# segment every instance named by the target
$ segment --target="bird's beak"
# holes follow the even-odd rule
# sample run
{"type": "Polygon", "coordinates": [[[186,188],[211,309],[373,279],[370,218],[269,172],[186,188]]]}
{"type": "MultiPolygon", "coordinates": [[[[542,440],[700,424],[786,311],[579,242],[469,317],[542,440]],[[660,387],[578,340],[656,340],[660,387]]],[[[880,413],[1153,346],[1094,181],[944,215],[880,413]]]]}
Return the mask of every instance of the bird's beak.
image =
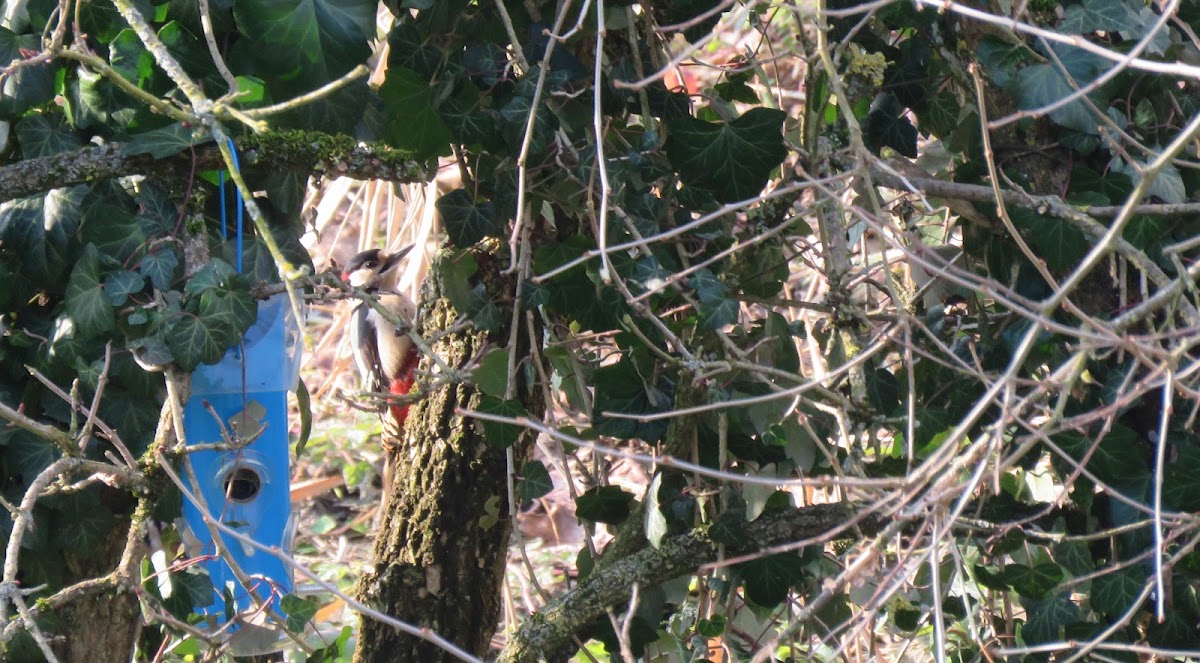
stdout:
{"type": "Polygon", "coordinates": [[[350,277],[350,272],[346,271],[342,271],[344,272],[341,272],[341,279],[344,281],[348,281],[350,277]]]}

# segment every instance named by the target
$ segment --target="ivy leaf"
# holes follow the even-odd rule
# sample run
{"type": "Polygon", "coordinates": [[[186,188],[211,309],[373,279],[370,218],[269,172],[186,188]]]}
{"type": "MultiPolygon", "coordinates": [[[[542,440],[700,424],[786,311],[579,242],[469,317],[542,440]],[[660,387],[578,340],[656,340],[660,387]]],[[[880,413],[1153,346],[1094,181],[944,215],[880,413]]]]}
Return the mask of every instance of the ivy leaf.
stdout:
{"type": "Polygon", "coordinates": [[[213,289],[226,288],[230,278],[237,273],[233,266],[219,258],[213,258],[190,278],[184,287],[184,292],[191,295],[198,295],[213,289]]]}
{"type": "Polygon", "coordinates": [[[1195,468],[1200,467],[1200,450],[1189,447],[1180,450],[1177,459],[1166,467],[1163,489],[1163,498],[1166,505],[1179,511],[1192,512],[1200,511],[1200,474],[1195,468]]]}
{"type": "Polygon", "coordinates": [[[390,145],[398,149],[412,151],[414,158],[420,159],[449,155],[453,137],[436,110],[435,91],[427,80],[408,69],[394,69],[389,71],[386,80],[379,90],[386,112],[386,120],[383,130],[383,139],[390,145]]]}
{"type": "Polygon", "coordinates": [[[726,618],[722,615],[717,614],[710,619],[701,619],[697,624],[696,630],[698,635],[708,638],[714,638],[720,636],[725,632],[727,624],[726,618]]]}
{"type": "Polygon", "coordinates": [[[1147,579],[1144,570],[1136,566],[1132,566],[1102,574],[1092,580],[1090,602],[1093,609],[1108,616],[1115,618],[1127,611],[1140,594],[1147,579]]]}
{"type": "Polygon", "coordinates": [[[281,64],[275,71],[296,73],[310,83],[321,84],[333,79],[367,58],[370,53],[368,42],[375,34],[375,4],[367,0],[240,0],[232,5],[238,29],[255,44],[258,55],[281,64]]]}
{"type": "Polygon", "coordinates": [[[100,279],[100,256],[94,244],[88,244],[71,274],[66,293],[66,312],[74,322],[79,333],[85,336],[95,336],[110,331],[115,325],[115,315],[111,304],[103,289],[100,279]]]}
{"type": "Polygon", "coordinates": [[[495,349],[481,359],[477,368],[473,371],[472,378],[481,391],[486,394],[498,398],[503,398],[507,389],[508,379],[508,351],[501,349],[495,349]]]}
{"type": "Polygon", "coordinates": [[[104,182],[93,187],[83,199],[83,217],[80,230],[84,242],[92,242],[103,256],[124,262],[136,254],[146,242],[146,237],[136,216],[136,203],[124,188],[115,182],[104,182]]]}
{"type": "Polygon", "coordinates": [[[145,278],[137,273],[126,270],[110,273],[105,279],[103,289],[109,301],[112,306],[123,306],[130,295],[140,292],[145,286],[145,278]]]}
{"type": "MultiPolygon", "coordinates": [[[[1187,197],[1187,191],[1180,172],[1177,167],[1169,163],[1163,166],[1158,172],[1157,177],[1151,181],[1145,192],[1145,196],[1154,196],[1169,204],[1176,204],[1183,203],[1187,197]]],[[[1113,171],[1128,175],[1134,185],[1138,184],[1141,178],[1138,168],[1145,168],[1148,161],[1138,161],[1138,167],[1134,166],[1122,159],[1114,159],[1111,167],[1113,171]]]]}
{"type": "Polygon", "coordinates": [[[286,624],[287,631],[297,634],[302,633],[307,625],[314,617],[320,606],[316,601],[299,597],[294,594],[286,594],[280,600],[279,608],[287,615],[286,624]]]}
{"type": "Polygon", "coordinates": [[[616,486],[598,486],[588,490],[576,499],[576,514],[579,518],[594,522],[615,525],[624,521],[631,514],[631,507],[635,499],[633,495],[616,486]]]}
{"type": "Polygon", "coordinates": [[[644,512],[644,529],[646,538],[654,548],[659,548],[662,538],[668,533],[668,525],[666,517],[662,511],[662,506],[659,501],[659,494],[662,484],[662,472],[656,473],[647,490],[644,512]]]}
{"type": "Polygon", "coordinates": [[[179,261],[174,249],[169,247],[159,247],[158,249],[143,256],[139,264],[139,272],[145,277],[149,278],[154,288],[161,291],[168,290],[173,282],[179,266],[179,261]]]}
{"type": "Polygon", "coordinates": [[[881,368],[876,368],[865,375],[868,400],[878,413],[887,416],[891,415],[900,405],[903,388],[898,378],[888,370],[881,368]]]}
{"type": "Polygon", "coordinates": [[[436,203],[436,208],[441,216],[448,235],[454,245],[460,248],[470,247],[485,237],[498,235],[501,229],[498,222],[494,204],[489,201],[480,201],[465,189],[457,189],[440,197],[436,203]]]}
{"type": "Polygon", "coordinates": [[[1153,620],[1147,629],[1147,641],[1151,646],[1167,649],[1195,649],[1200,642],[1195,626],[1194,617],[1186,617],[1178,612],[1167,612],[1164,622],[1158,623],[1153,620]]]}
{"type": "Polygon", "coordinates": [[[760,558],[741,564],[736,567],[742,575],[747,599],[760,606],[767,607],[777,606],[785,600],[792,586],[803,578],[803,561],[796,553],[781,553],[760,558]]]}
{"type": "MultiPolygon", "coordinates": [[[[17,69],[0,80],[0,117],[7,119],[18,117],[30,109],[40,106],[53,99],[55,92],[55,75],[56,67],[47,63],[33,66],[25,66],[17,69]]],[[[0,27],[0,65],[7,67],[13,60],[24,59],[21,53],[22,48],[36,53],[41,47],[40,35],[34,34],[18,35],[4,27],[0,27]]]]}
{"type": "Polygon", "coordinates": [[[918,131],[904,115],[904,109],[893,94],[886,93],[879,95],[873,104],[866,120],[866,141],[868,146],[877,152],[884,147],[890,147],[903,156],[916,159],[918,131]]]}
{"type": "Polygon", "coordinates": [[[80,555],[87,555],[96,552],[101,542],[114,526],[115,519],[111,511],[104,506],[98,495],[98,490],[89,489],[62,496],[54,501],[53,506],[55,512],[54,525],[52,529],[54,542],[60,547],[80,555]]]}
{"type": "Polygon", "coordinates": [[[257,304],[249,293],[242,291],[214,290],[205,291],[201,296],[198,308],[199,314],[211,328],[221,330],[228,339],[225,344],[226,348],[236,342],[254,322],[257,317],[257,304]]]}
{"type": "Polygon", "coordinates": [[[169,325],[165,325],[160,337],[166,342],[181,369],[187,372],[194,370],[200,363],[213,364],[221,359],[229,345],[230,336],[227,330],[210,324],[202,317],[194,314],[185,313],[176,317],[169,325]]]}
{"type": "Polygon", "coordinates": [[[1095,570],[1095,564],[1087,544],[1083,541],[1071,540],[1061,542],[1054,545],[1053,550],[1054,559],[1073,576],[1080,576],[1090,573],[1095,570]]]}
{"type": "Polygon", "coordinates": [[[929,99],[926,110],[919,115],[922,130],[936,136],[946,136],[954,132],[958,125],[959,117],[963,107],[954,93],[949,91],[942,91],[934,95],[929,99]]]}
{"type": "Polygon", "coordinates": [[[525,462],[522,468],[520,481],[515,485],[518,498],[524,502],[530,501],[543,497],[552,491],[554,487],[552,479],[543,463],[539,461],[534,460],[525,462]]]}
{"type": "Polygon", "coordinates": [[[1015,225],[1027,234],[1029,244],[1039,258],[1044,259],[1050,270],[1066,270],[1074,267],[1085,254],[1089,245],[1082,232],[1078,228],[1063,220],[1052,216],[1042,216],[1031,210],[1014,210],[1011,216],[1015,225]]]}
{"type": "Polygon", "coordinates": [[[1026,643],[1031,645],[1061,640],[1064,627],[1079,621],[1079,608],[1064,594],[1060,593],[1044,600],[1030,601],[1025,604],[1028,618],[1021,632],[1026,643]]]}
{"type": "Polygon", "coordinates": [[[118,33],[114,39],[109,43],[109,60],[114,70],[118,71],[129,81],[139,85],[153,74],[153,57],[146,48],[133,30],[127,28],[118,33]]]}
{"type": "Polygon", "coordinates": [[[1123,0],[1085,0],[1082,4],[1067,6],[1062,21],[1059,26],[1059,31],[1074,34],[1081,34],[1099,31],[1114,32],[1127,29],[1136,17],[1123,0]]]}
{"type": "Polygon", "coordinates": [[[1112,484],[1122,484],[1131,480],[1148,476],[1149,472],[1144,459],[1137,446],[1137,434],[1127,427],[1118,425],[1112,428],[1105,437],[1098,442],[1090,437],[1077,433],[1069,432],[1054,436],[1053,440],[1061,449],[1079,463],[1090,453],[1086,467],[1100,480],[1112,484]]]}
{"type": "Polygon", "coordinates": [[[786,114],[778,110],[755,107],[733,121],[724,123],[710,123],[686,115],[666,119],[669,135],[666,145],[667,154],[685,184],[709,190],[719,202],[727,203],[752,197],[761,191],[771,171],[778,166],[787,155],[781,131],[786,114]]]}
{"type": "MultiPolygon", "coordinates": [[[[517,442],[524,430],[523,426],[507,423],[488,421],[480,421],[483,427],[485,439],[489,446],[501,449],[507,449],[517,442]]],[[[504,400],[492,396],[484,395],[480,399],[477,409],[481,412],[499,416],[512,418],[527,417],[528,413],[518,400],[504,400]]]]}
{"type": "Polygon", "coordinates": [[[77,134],[44,115],[34,114],[22,118],[16,123],[15,130],[17,139],[21,147],[22,153],[25,158],[43,157],[79,149],[82,144],[77,134]]]}
{"type": "MultiPolygon", "coordinates": [[[[1141,40],[1153,29],[1160,16],[1151,9],[1140,5],[1137,10],[1130,9],[1126,24],[1119,28],[1121,35],[1130,40],[1141,40]]],[[[1150,39],[1146,49],[1147,55],[1162,56],[1170,46],[1170,31],[1164,26],[1150,39]]]]}
{"type": "Polygon", "coordinates": [[[982,70],[992,82],[1001,87],[1007,88],[1018,79],[1017,68],[1026,62],[1029,56],[1029,51],[1027,47],[1010,43],[989,35],[982,38],[976,50],[976,57],[981,66],[982,70]]]}
{"type": "MultiPolygon", "coordinates": [[[[1037,110],[1049,105],[1071,94],[1079,87],[1086,86],[1093,80],[1093,76],[1077,77],[1073,71],[1072,76],[1075,86],[1068,81],[1056,64],[1035,64],[1022,69],[1016,79],[1018,91],[1019,107],[1024,110],[1037,110]]],[[[1069,103],[1050,112],[1048,117],[1057,124],[1086,134],[1097,135],[1099,122],[1081,99],[1075,99],[1069,103]]],[[[1099,107],[1103,108],[1106,104],[1100,103],[1099,107]]]]}
{"type": "Polygon", "coordinates": [[[667,385],[649,385],[639,375],[632,361],[624,360],[615,364],[598,368],[594,374],[595,397],[593,407],[593,423],[598,434],[626,438],[638,438],[651,443],[661,440],[666,431],[667,426],[664,420],[641,422],[631,419],[605,416],[605,412],[639,415],[666,412],[672,405],[672,398],[662,387],[667,385]]]}
{"type": "Polygon", "coordinates": [[[127,155],[149,154],[156,159],[162,159],[175,155],[191,146],[210,140],[182,123],[175,123],[168,126],[136,134],[124,145],[123,152],[127,155]]]}
{"type": "Polygon", "coordinates": [[[1005,569],[1004,580],[1023,596],[1037,598],[1045,595],[1062,581],[1065,575],[1063,569],[1056,564],[1048,562],[1031,567],[1020,564],[1011,564],[1005,569]]]}

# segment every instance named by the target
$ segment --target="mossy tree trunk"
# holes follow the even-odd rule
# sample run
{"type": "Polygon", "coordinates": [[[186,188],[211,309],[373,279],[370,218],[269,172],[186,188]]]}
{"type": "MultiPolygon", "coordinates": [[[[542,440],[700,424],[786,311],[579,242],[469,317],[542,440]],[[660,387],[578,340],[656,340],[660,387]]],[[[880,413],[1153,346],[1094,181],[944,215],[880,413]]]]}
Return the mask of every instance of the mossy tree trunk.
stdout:
{"type": "MultiPolygon", "coordinates": [[[[373,608],[411,624],[424,627],[476,655],[484,656],[499,619],[501,586],[512,524],[509,518],[506,452],[487,443],[481,424],[455,415],[458,408],[476,408],[481,395],[474,385],[458,383],[438,386],[411,410],[403,439],[392,451],[393,478],[384,499],[384,516],[374,551],[374,568],[359,582],[358,598],[373,608]]],[[[425,339],[438,338],[431,346],[450,368],[463,369],[487,348],[508,347],[516,279],[496,276],[502,267],[488,254],[475,255],[490,296],[500,309],[503,328],[487,332],[470,329],[441,336],[460,316],[445,295],[447,290],[443,268],[449,262],[445,254],[436,260],[422,291],[417,332],[425,339]]],[[[364,616],[355,660],[359,663],[433,662],[458,660],[439,647],[364,616]]],[[[544,405],[535,397],[523,403],[532,416],[539,418],[544,405]]],[[[519,463],[531,445],[526,434],[513,450],[519,463]]],[[[521,352],[528,356],[528,339],[521,333],[521,352]]],[[[432,363],[425,357],[421,367],[429,369],[432,363]]],[[[523,395],[529,392],[523,385],[517,391],[523,395]]]]}

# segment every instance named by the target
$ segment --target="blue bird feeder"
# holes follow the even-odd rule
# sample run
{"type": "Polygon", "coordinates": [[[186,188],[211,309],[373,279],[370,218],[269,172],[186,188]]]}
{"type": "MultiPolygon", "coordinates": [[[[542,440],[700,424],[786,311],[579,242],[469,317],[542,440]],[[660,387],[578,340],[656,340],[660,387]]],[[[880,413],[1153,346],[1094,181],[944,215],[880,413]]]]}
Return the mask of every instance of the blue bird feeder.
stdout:
{"type": "MultiPolygon", "coordinates": [[[[199,450],[188,454],[210,516],[260,545],[290,553],[294,528],[290,507],[289,438],[287,392],[296,387],[302,348],[300,329],[286,295],[277,295],[259,304],[257,321],[247,332],[242,343],[230,349],[218,364],[200,366],[192,375],[190,397],[185,407],[184,422],[188,445],[234,444],[236,448],[199,450]]],[[[293,590],[292,569],[277,556],[222,532],[220,545],[251,583],[244,587],[215,546],[199,505],[185,500],[184,520],[213,585],[212,603],[196,606],[199,613],[222,625],[234,614],[254,614],[255,596],[279,616],[279,599],[293,590]]],[[[239,620],[232,625],[231,647],[239,654],[260,653],[277,650],[281,633],[262,611],[253,622],[239,620]]]]}
{"type": "MultiPolygon", "coordinates": [[[[241,343],[229,349],[217,364],[200,366],[192,373],[190,396],[184,410],[184,426],[188,445],[225,445],[229,448],[200,449],[188,454],[204,504],[185,500],[183,511],[185,539],[192,555],[199,557],[213,584],[211,602],[197,601],[196,610],[207,617],[211,625],[230,633],[228,645],[234,655],[250,655],[279,651],[283,640],[280,599],[293,591],[292,567],[267,549],[279,550],[290,556],[294,527],[290,504],[289,439],[287,392],[296,388],[302,351],[300,320],[296,319],[286,295],[280,294],[259,303],[256,322],[246,331],[241,343]],[[217,547],[201,511],[257,545],[253,545],[221,531],[217,547]],[[248,583],[241,583],[227,560],[232,560],[248,583]]],[[[239,197],[235,240],[238,272],[243,268],[243,204],[239,197]]],[[[227,237],[223,171],[220,175],[222,237],[227,237]]],[[[236,148],[230,139],[234,168],[238,168],[236,148]]]]}

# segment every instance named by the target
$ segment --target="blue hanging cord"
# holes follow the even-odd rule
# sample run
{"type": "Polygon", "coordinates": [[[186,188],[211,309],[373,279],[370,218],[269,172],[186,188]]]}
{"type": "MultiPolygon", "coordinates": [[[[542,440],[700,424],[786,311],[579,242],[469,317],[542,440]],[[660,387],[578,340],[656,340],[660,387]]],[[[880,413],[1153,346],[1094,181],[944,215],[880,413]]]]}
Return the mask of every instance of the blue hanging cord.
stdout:
{"type": "Polygon", "coordinates": [[[219,215],[221,226],[221,233],[223,242],[227,237],[227,228],[225,198],[225,173],[223,170],[218,172],[219,192],[219,197],[220,201],[219,208],[219,215]]]}
{"type": "MultiPolygon", "coordinates": [[[[237,196],[236,223],[236,236],[235,240],[236,254],[236,269],[238,273],[243,273],[243,247],[244,217],[244,202],[239,192],[237,196]]],[[[222,239],[227,238],[227,216],[225,202],[225,171],[219,171],[218,178],[220,200],[219,211],[221,226],[222,239]]],[[[232,156],[233,168],[240,171],[240,167],[235,142],[229,137],[229,145],[232,156]]]]}

